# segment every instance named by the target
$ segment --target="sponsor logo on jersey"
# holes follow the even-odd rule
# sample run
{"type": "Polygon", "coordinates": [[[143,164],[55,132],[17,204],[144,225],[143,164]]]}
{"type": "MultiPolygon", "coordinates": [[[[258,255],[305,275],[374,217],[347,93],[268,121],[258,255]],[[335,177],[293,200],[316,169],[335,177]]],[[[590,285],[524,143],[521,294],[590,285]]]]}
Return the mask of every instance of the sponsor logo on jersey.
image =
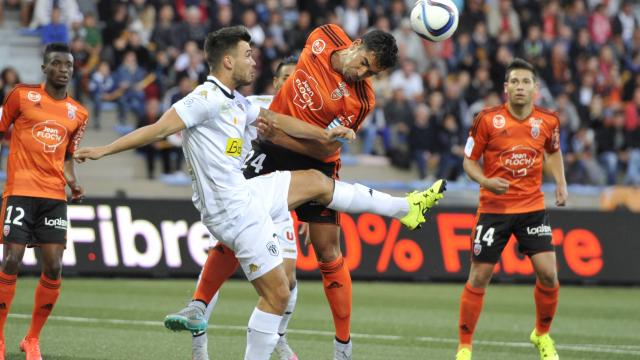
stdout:
{"type": "Polygon", "coordinates": [[[527,169],[531,168],[535,163],[537,155],[537,150],[527,147],[518,145],[500,154],[500,162],[502,167],[512,172],[514,177],[523,177],[527,175],[527,169]]]}
{"type": "Polygon", "coordinates": [[[349,97],[350,95],[346,82],[340,82],[337,88],[332,91],[331,95],[331,99],[335,101],[339,100],[340,99],[344,96],[345,97],[349,97]]]}
{"type": "Polygon", "coordinates": [[[540,134],[540,127],[542,123],[542,119],[535,118],[531,118],[530,117],[529,122],[532,128],[531,129],[531,134],[534,139],[536,139],[540,134]]]}
{"type": "Polygon", "coordinates": [[[327,46],[326,45],[325,41],[321,39],[316,39],[312,44],[312,52],[317,55],[321,54],[325,48],[327,46]]]}
{"type": "Polygon", "coordinates": [[[10,225],[4,225],[3,230],[3,234],[5,237],[9,235],[10,231],[10,225]]]}
{"type": "Polygon", "coordinates": [[[492,121],[495,128],[499,129],[504,127],[506,123],[505,117],[502,115],[498,114],[493,117],[492,121]]]}
{"type": "Polygon", "coordinates": [[[69,103],[66,103],[67,109],[67,114],[69,119],[74,119],[77,111],[78,109],[77,107],[69,103]]]}
{"type": "Polygon", "coordinates": [[[45,153],[50,153],[55,152],[58,146],[64,142],[67,132],[66,128],[53,120],[47,120],[33,126],[32,131],[32,135],[35,140],[43,144],[45,153]]]}
{"type": "Polygon", "coordinates": [[[67,221],[66,219],[58,218],[50,219],[46,217],[45,217],[44,221],[44,225],[46,226],[53,227],[57,229],[66,230],[67,226],[67,221]]]}
{"type": "Polygon", "coordinates": [[[323,100],[319,90],[319,86],[317,80],[302,70],[297,70],[293,75],[293,83],[295,95],[293,100],[294,104],[304,110],[308,108],[309,110],[316,111],[322,109],[323,105],[323,100]]]}
{"type": "Polygon", "coordinates": [[[30,101],[35,102],[39,102],[41,99],[41,94],[35,91],[30,91],[27,93],[27,97],[30,101]]]}
{"type": "Polygon", "coordinates": [[[234,157],[238,157],[241,155],[242,147],[243,142],[241,138],[229,138],[226,145],[225,152],[226,155],[234,157]]]}
{"type": "Polygon", "coordinates": [[[550,226],[548,225],[543,224],[536,227],[527,227],[527,233],[528,235],[547,236],[551,236],[552,234],[552,230],[550,226]]]}
{"type": "Polygon", "coordinates": [[[481,253],[482,249],[482,245],[478,243],[477,242],[474,246],[473,251],[474,255],[478,256],[481,253]]]}

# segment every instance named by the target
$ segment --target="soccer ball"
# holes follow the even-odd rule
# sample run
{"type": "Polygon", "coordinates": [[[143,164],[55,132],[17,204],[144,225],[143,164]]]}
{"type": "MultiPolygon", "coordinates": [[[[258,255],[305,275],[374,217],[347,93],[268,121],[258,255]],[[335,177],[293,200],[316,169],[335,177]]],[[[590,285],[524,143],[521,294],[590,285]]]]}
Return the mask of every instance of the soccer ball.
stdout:
{"type": "Polygon", "coordinates": [[[412,29],[420,36],[425,39],[436,42],[445,40],[451,36],[457,28],[459,16],[458,10],[454,3],[450,0],[418,0],[411,12],[410,19],[412,29]]]}

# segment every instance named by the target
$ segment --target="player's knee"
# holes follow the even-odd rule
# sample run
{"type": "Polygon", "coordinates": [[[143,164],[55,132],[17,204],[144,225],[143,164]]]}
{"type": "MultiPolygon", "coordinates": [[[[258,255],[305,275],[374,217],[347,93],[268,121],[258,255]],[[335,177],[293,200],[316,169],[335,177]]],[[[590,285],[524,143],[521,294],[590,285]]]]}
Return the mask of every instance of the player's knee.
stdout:
{"type": "Polygon", "coordinates": [[[18,273],[22,259],[22,253],[10,251],[7,253],[1,268],[4,273],[10,275],[14,275],[18,273]]]}
{"type": "Polygon", "coordinates": [[[547,270],[549,271],[540,271],[538,274],[538,280],[543,286],[548,287],[555,287],[558,283],[557,274],[556,272],[552,270],[547,270]]]}
{"type": "Polygon", "coordinates": [[[274,289],[269,299],[267,300],[275,310],[279,313],[283,314],[285,311],[289,300],[290,294],[289,283],[283,284],[274,289]]]}
{"type": "Polygon", "coordinates": [[[59,279],[61,275],[61,272],[62,268],[60,263],[58,262],[57,262],[53,264],[45,264],[43,267],[42,272],[47,279],[55,280],[59,279]]]}
{"type": "Polygon", "coordinates": [[[309,183],[313,184],[313,188],[316,189],[314,198],[319,202],[323,204],[327,204],[331,202],[333,194],[333,180],[321,172],[315,169],[306,170],[309,178],[309,183]]]}

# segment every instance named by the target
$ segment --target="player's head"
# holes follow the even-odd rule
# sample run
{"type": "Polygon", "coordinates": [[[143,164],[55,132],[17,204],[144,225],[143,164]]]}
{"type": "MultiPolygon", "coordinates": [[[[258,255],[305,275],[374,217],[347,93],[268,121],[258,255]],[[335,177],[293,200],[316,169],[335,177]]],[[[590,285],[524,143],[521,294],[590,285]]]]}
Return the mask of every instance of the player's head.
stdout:
{"type": "Polygon", "coordinates": [[[273,85],[276,91],[280,89],[284,83],[293,72],[297,63],[298,59],[296,56],[290,56],[283,59],[277,67],[276,70],[275,75],[273,79],[273,85]]]}
{"type": "Polygon", "coordinates": [[[359,81],[383,71],[396,65],[398,58],[398,48],[394,37],[390,34],[380,30],[373,30],[366,33],[360,38],[354,41],[350,46],[343,59],[341,73],[346,81],[351,82],[359,81]]]}
{"type": "Polygon", "coordinates": [[[74,60],[68,45],[64,43],[50,43],[45,48],[43,55],[43,63],[41,67],[48,83],[58,88],[66,87],[70,80],[73,74],[73,62],[74,60]]]}
{"type": "Polygon", "coordinates": [[[513,105],[526,105],[532,103],[534,95],[537,89],[536,69],[531,64],[524,60],[516,57],[507,67],[505,77],[505,91],[508,96],[508,102],[513,105]]]}
{"type": "Polygon", "coordinates": [[[243,86],[252,83],[255,77],[255,62],[252,56],[252,52],[250,44],[251,36],[248,31],[244,26],[233,26],[222,28],[216,31],[209,33],[205,42],[205,56],[211,72],[219,75],[227,73],[230,75],[235,86],[243,86]]]}

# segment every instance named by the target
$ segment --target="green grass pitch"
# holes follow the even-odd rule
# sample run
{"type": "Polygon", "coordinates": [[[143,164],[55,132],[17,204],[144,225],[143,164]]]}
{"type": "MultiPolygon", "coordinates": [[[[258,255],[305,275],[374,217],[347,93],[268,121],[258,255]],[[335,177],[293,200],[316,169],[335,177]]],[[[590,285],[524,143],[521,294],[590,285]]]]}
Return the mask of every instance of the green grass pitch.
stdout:
{"type": "MultiPolygon", "coordinates": [[[[133,359],[190,359],[190,336],[186,333],[172,333],[163,327],[161,322],[166,314],[180,309],[190,297],[195,281],[178,280],[75,279],[70,278],[63,281],[62,292],[52,316],[43,331],[41,343],[45,360],[133,359]]],[[[354,287],[352,326],[355,359],[453,359],[456,347],[459,298],[462,284],[398,283],[355,282],[354,287]]],[[[552,330],[561,359],[640,359],[640,288],[562,286],[559,309],[552,330]]],[[[491,285],[485,298],[485,306],[475,334],[474,359],[538,359],[536,351],[527,341],[534,322],[533,288],[529,285],[491,285]]],[[[319,360],[332,358],[333,324],[319,281],[301,281],[299,287],[298,304],[290,325],[289,341],[301,359],[319,360]]],[[[246,281],[235,280],[224,285],[209,331],[209,350],[211,359],[242,359],[245,345],[245,325],[258,297],[246,281]]],[[[25,359],[17,344],[28,328],[36,278],[22,276],[18,281],[18,288],[5,329],[7,359],[25,359]]]]}

